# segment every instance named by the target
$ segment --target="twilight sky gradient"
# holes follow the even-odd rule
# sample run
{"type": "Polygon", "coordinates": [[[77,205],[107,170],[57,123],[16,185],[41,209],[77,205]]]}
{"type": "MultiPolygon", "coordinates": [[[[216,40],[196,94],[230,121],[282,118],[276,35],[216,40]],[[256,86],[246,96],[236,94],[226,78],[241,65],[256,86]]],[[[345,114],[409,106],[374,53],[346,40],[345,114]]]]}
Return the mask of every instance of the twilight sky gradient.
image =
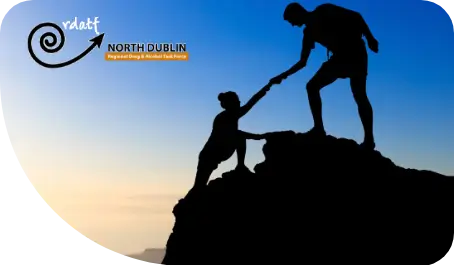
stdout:
{"type": "MultiPolygon", "coordinates": [[[[153,1],[42,1],[20,3],[8,13],[3,22],[0,33],[2,103],[8,132],[17,156],[28,177],[50,206],[72,226],[91,239],[122,254],[137,252],[150,247],[163,247],[173,225],[172,206],[192,185],[199,152],[210,134],[213,117],[221,111],[217,98],[219,91],[236,90],[244,103],[274,76],[285,70],[297,61],[301,48],[302,30],[291,26],[282,20],[282,13],[288,1],[231,0],[153,1]],[[80,19],[99,17],[99,31],[106,34],[101,49],[96,49],[81,61],[63,69],[44,69],[31,59],[27,50],[27,37],[32,28],[42,22],[54,22],[60,25],[76,16],[80,19]],[[190,61],[108,62],[103,60],[107,44],[123,42],[187,42],[190,61]]],[[[432,170],[454,176],[454,77],[452,73],[454,39],[452,22],[442,8],[432,3],[418,0],[380,1],[347,0],[330,2],[361,12],[380,43],[380,54],[370,53],[368,92],[375,114],[375,128],[377,147],[383,154],[404,167],[432,170]]],[[[241,120],[240,127],[244,130],[258,133],[282,130],[306,131],[312,127],[312,121],[305,90],[306,83],[326,58],[326,50],[318,45],[309,59],[308,67],[277,86],[241,120]]],[[[363,133],[356,107],[346,80],[340,80],[322,91],[325,125],[329,134],[362,141],[363,133]]],[[[65,31],[66,43],[62,51],[54,56],[39,56],[44,60],[52,62],[66,61],[86,49],[95,31],[65,31]]],[[[246,163],[251,168],[264,159],[261,150],[264,141],[249,141],[246,163]]],[[[215,178],[236,165],[236,155],[214,172],[215,178]]],[[[303,0],[301,4],[310,10],[324,2],[303,0]]]]}

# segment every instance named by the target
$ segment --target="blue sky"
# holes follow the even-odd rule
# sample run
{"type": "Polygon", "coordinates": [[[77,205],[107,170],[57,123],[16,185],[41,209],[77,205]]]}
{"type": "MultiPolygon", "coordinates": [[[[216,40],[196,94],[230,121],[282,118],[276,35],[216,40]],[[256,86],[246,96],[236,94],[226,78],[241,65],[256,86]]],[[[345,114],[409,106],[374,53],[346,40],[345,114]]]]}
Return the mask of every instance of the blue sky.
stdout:
{"type": "MultiPolygon", "coordinates": [[[[285,70],[298,60],[301,47],[302,29],[292,27],[281,18],[287,1],[229,0],[154,1],[29,1],[14,7],[4,19],[0,34],[2,102],[8,132],[20,162],[35,187],[50,190],[71,184],[130,184],[158,187],[160,192],[182,193],[192,185],[199,152],[210,134],[213,118],[221,109],[217,100],[218,92],[235,90],[244,103],[274,76],[285,70]],[[45,69],[35,63],[28,54],[26,40],[31,29],[37,24],[48,21],[60,24],[77,16],[81,19],[99,17],[98,31],[106,33],[102,49],[96,49],[81,61],[63,69],[45,69]],[[187,42],[190,61],[107,62],[103,59],[108,44],[123,42],[187,42]]],[[[452,73],[454,39],[452,22],[444,9],[432,3],[417,0],[381,1],[329,1],[361,12],[380,44],[379,54],[369,53],[368,94],[374,109],[377,149],[398,164],[405,167],[431,170],[454,176],[454,77],[452,73]]],[[[318,45],[310,57],[307,67],[277,86],[240,121],[240,129],[259,133],[282,130],[306,131],[313,126],[305,89],[305,85],[326,58],[326,50],[318,45]]],[[[324,122],[329,134],[361,141],[363,136],[362,128],[347,80],[339,80],[322,91],[324,122]]],[[[61,62],[73,57],[90,45],[88,40],[96,36],[94,31],[65,31],[66,45],[57,55],[43,57],[49,61],[61,62]]],[[[246,163],[251,168],[263,159],[261,151],[264,141],[249,141],[246,163]]],[[[213,178],[235,166],[235,156],[214,172],[213,178]]],[[[323,2],[306,0],[299,2],[310,11],[323,2]]]]}

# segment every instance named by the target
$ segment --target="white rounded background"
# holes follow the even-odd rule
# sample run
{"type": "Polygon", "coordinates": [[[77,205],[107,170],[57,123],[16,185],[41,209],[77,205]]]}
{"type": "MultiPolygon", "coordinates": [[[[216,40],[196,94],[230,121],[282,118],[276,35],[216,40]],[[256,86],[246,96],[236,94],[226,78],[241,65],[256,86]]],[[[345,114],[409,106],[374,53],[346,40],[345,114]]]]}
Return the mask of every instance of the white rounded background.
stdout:
{"type": "MultiPolygon", "coordinates": [[[[173,219],[171,211],[174,204],[187,190],[188,184],[183,184],[177,188],[155,183],[143,184],[128,182],[112,184],[96,180],[95,175],[100,173],[106,175],[103,171],[110,171],[101,167],[95,168],[100,172],[91,174],[78,167],[84,165],[76,163],[67,172],[52,169],[52,164],[42,165],[33,163],[33,158],[24,154],[33,149],[30,153],[38,154],[44,147],[23,144],[19,131],[0,132],[1,134],[9,136],[9,160],[17,160],[17,176],[23,176],[34,185],[34,192],[27,181],[23,190],[33,192],[33,199],[37,199],[36,193],[40,195],[42,208],[47,208],[42,202],[47,202],[51,209],[48,214],[54,216],[57,212],[59,222],[65,221],[65,231],[73,233],[73,239],[84,239],[89,238],[94,241],[88,241],[88,247],[99,247],[95,244],[106,248],[105,255],[121,255],[141,252],[146,248],[164,248],[164,246],[157,246],[153,240],[157,238],[159,243],[164,243],[173,226],[173,219]],[[75,178],[73,183],[63,183],[58,180],[58,176],[67,174],[84,176],[84,178],[75,178]],[[150,227],[150,230],[146,233],[138,228],[150,227]],[[129,215],[125,215],[124,209],[128,209],[129,215]],[[85,237],[75,232],[84,232],[85,237]],[[154,205],[154,209],[149,208],[154,205]]],[[[8,0],[9,8],[12,12],[21,5],[21,11],[27,9],[26,0],[8,0]]],[[[121,173],[113,173],[120,168],[116,168],[110,173],[114,174],[133,175],[144,174],[139,172],[121,173]]],[[[3,20],[0,24],[1,34],[10,33],[9,29],[4,29],[3,20]]],[[[8,9],[0,9],[0,19],[4,19],[8,9]]],[[[48,158],[56,164],[62,163],[56,157],[48,158]]],[[[437,1],[447,8],[448,1],[437,1]]],[[[162,174],[159,169],[149,169],[157,174],[162,174]]],[[[67,76],[71,70],[61,70],[67,76]]],[[[9,39],[2,35],[1,42],[9,39]]],[[[74,145],[78,145],[76,136],[74,136],[75,141],[74,145]]],[[[124,160],[135,160],[135,158],[124,158],[124,160]]],[[[55,152],[61,152],[57,146],[55,152]]],[[[7,86],[15,86],[15,84],[7,84],[7,86]]],[[[77,152],[85,152],[76,148],[77,152]]],[[[187,171],[180,174],[185,175],[187,171]]],[[[88,152],[98,152],[93,150],[88,152]]],[[[452,16],[453,9],[450,12],[452,16]]]]}
{"type": "MultiPolygon", "coordinates": [[[[16,160],[16,170],[17,176],[25,176],[24,192],[32,192],[33,200],[40,200],[40,207],[48,210],[49,216],[55,216],[58,212],[57,224],[64,224],[64,232],[71,232],[74,240],[87,240],[87,248],[104,248],[105,256],[120,256],[143,252],[146,247],[153,247],[153,240],[148,244],[146,239],[154,239],[153,233],[145,235],[134,227],[154,226],[154,221],[147,219],[150,217],[138,217],[134,215],[130,218],[126,218],[120,208],[145,208],[134,203],[134,197],[147,197],[150,190],[148,186],[124,184],[124,186],[109,186],[96,184],[96,179],[92,182],[87,179],[76,180],[71,183],[60,183],[57,176],[65,172],[52,170],[52,164],[42,166],[32,163],[33,159],[24,154],[27,149],[22,141],[24,135],[18,136],[19,131],[13,131],[0,127],[1,135],[8,136],[9,148],[8,160],[16,160]],[[125,206],[120,206],[119,201],[123,201],[125,206]],[[117,216],[115,207],[120,209],[117,216]],[[129,206],[127,200],[131,201],[129,206]]],[[[6,13],[26,11],[31,13],[26,4],[27,0],[8,0],[8,9],[0,8],[0,27],[2,36],[1,41],[8,40],[7,36],[14,31],[10,28],[5,30],[8,21],[6,13]]],[[[181,193],[177,193],[172,197],[163,196],[165,204],[159,207],[160,212],[167,214],[164,221],[168,226],[161,235],[161,241],[167,238],[173,223],[171,211],[174,203],[179,198],[181,193]]],[[[16,84],[11,83],[0,86],[9,94],[16,84]]],[[[129,264],[137,264],[128,259],[122,259],[122,263],[129,264]]],[[[47,21],[43,17],[37,24],[47,21]]],[[[39,149],[34,149],[35,154],[40,154],[39,149]]],[[[15,130],[19,130],[23,127],[19,126],[15,130]]],[[[24,43],[27,36],[23,35],[24,43]]],[[[47,158],[54,161],[56,158],[47,158]]],[[[12,97],[20,97],[19,94],[12,97]]],[[[162,249],[164,245],[157,247],[162,249]]],[[[8,61],[14,58],[7,58],[8,61]]]]}

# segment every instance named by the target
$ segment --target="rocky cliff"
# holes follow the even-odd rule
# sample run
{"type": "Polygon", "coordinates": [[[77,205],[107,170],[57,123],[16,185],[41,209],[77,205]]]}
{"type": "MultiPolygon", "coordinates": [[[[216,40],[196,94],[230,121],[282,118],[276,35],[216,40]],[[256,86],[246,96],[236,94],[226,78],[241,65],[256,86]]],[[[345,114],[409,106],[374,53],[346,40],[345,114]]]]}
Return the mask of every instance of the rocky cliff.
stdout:
{"type": "Polygon", "coordinates": [[[274,133],[267,140],[263,148],[265,160],[254,168],[254,173],[231,171],[210,182],[203,191],[179,201],[173,210],[176,220],[172,233],[169,238],[163,264],[372,264],[432,264],[444,257],[451,247],[454,231],[453,202],[454,178],[427,171],[420,171],[399,167],[376,151],[362,150],[356,142],[346,139],[339,139],[329,136],[319,139],[291,131],[274,133]]]}

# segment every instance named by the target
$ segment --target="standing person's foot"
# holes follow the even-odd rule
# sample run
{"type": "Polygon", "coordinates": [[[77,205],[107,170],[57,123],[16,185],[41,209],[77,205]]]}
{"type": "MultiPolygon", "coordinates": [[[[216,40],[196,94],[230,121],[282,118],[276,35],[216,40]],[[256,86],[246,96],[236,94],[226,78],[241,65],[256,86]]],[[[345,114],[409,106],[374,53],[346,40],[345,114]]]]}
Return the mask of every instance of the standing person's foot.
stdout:
{"type": "Polygon", "coordinates": [[[374,140],[365,140],[360,144],[360,148],[368,150],[374,150],[376,146],[374,140]]]}
{"type": "Polygon", "coordinates": [[[318,137],[325,137],[326,135],[326,133],[324,129],[322,128],[317,127],[313,127],[313,128],[306,132],[305,134],[310,135],[312,135],[318,137]]]}

